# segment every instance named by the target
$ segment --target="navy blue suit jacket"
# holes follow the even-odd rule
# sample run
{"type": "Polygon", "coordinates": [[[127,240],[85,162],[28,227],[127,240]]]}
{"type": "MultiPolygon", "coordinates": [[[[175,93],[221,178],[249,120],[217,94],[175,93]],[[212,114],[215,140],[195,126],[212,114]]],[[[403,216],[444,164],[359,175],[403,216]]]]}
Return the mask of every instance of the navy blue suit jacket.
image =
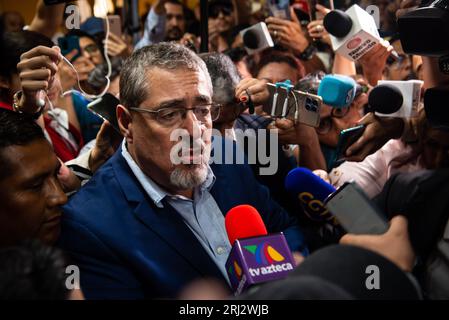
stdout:
{"type": "MultiPolygon", "coordinates": [[[[164,208],[156,207],[133,174],[119,150],[70,201],[64,208],[59,246],[69,254],[72,263],[79,266],[81,287],[87,299],[129,299],[175,297],[184,286],[193,280],[202,277],[213,277],[224,280],[221,272],[176,211],[164,201],[164,208]]],[[[217,179],[210,192],[224,215],[235,206],[242,204],[248,204],[256,207],[263,219],[269,232],[284,232],[292,250],[301,251],[305,248],[302,234],[295,219],[271,199],[267,188],[258,183],[248,165],[212,165],[210,165],[217,179]]]]}

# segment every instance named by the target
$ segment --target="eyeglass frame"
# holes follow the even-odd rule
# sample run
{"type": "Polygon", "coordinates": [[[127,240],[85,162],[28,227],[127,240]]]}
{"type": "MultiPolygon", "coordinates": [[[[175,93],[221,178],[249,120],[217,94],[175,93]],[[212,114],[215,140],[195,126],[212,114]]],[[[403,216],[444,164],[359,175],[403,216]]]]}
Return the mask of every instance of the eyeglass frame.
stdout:
{"type": "Polygon", "coordinates": [[[321,131],[319,130],[321,122],[323,121],[323,118],[320,119],[320,123],[316,129],[317,133],[321,135],[323,135],[329,133],[333,126],[331,119],[334,118],[340,119],[345,117],[349,112],[351,107],[351,105],[348,105],[348,106],[340,108],[334,108],[332,107],[331,113],[329,117],[325,117],[324,120],[330,122],[330,124],[329,128],[325,131],[321,131]],[[335,112],[337,112],[339,110],[344,110],[342,109],[346,110],[344,113],[340,115],[336,115],[335,112]]]}
{"type": "Polygon", "coordinates": [[[165,124],[159,120],[159,112],[165,110],[183,110],[184,112],[182,116],[182,120],[186,120],[187,112],[191,110],[194,114],[197,120],[203,123],[203,121],[199,120],[197,116],[194,111],[196,109],[202,107],[209,106],[209,114],[211,118],[211,122],[215,121],[219,118],[221,110],[222,105],[221,104],[213,103],[207,103],[207,104],[191,107],[193,108],[175,107],[164,107],[157,110],[151,110],[138,107],[131,107],[127,110],[134,111],[141,113],[152,114],[156,114],[155,119],[157,122],[168,127],[176,125],[174,124],[170,124],[172,125],[165,124]],[[217,107],[218,109],[217,115],[215,119],[212,118],[212,113],[211,111],[213,107],[217,107]]]}

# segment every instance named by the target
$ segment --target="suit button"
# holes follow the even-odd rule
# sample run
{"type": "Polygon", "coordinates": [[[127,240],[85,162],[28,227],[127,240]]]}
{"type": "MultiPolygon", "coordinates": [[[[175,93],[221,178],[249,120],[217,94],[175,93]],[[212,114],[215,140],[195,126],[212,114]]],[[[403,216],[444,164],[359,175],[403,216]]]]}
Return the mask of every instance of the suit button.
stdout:
{"type": "Polygon", "coordinates": [[[225,248],[224,248],[220,246],[216,249],[217,254],[221,255],[225,253],[226,252],[225,248]]]}

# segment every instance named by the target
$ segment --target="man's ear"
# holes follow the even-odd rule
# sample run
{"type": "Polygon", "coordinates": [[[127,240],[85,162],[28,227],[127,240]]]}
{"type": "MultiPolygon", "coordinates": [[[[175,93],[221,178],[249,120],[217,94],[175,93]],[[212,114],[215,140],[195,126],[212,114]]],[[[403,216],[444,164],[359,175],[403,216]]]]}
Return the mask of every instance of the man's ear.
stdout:
{"type": "Polygon", "coordinates": [[[126,138],[126,141],[132,143],[133,138],[132,129],[132,118],[130,113],[128,109],[122,105],[120,103],[117,107],[116,112],[117,119],[119,127],[120,130],[122,135],[126,138]]]}

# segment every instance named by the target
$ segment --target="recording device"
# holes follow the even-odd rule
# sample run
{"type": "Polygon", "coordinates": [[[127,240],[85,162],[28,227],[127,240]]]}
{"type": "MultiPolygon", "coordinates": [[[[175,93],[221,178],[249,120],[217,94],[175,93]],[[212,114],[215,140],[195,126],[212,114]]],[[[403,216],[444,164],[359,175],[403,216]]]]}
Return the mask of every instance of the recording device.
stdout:
{"type": "Polygon", "coordinates": [[[70,35],[72,36],[59,37],[58,40],[58,46],[60,47],[62,55],[65,56],[74,50],[78,50],[75,56],[69,61],[74,62],[77,58],[81,56],[81,50],[79,42],[79,38],[76,36],[70,35]]]}
{"type": "Polygon", "coordinates": [[[449,130],[449,109],[447,105],[449,98],[449,87],[434,87],[426,90],[424,97],[424,106],[427,119],[431,127],[438,129],[449,130]]]}
{"type": "MultiPolygon", "coordinates": [[[[122,32],[121,17],[118,15],[108,15],[106,19],[108,19],[109,25],[109,32],[114,34],[115,35],[120,38],[122,37],[122,32]]],[[[104,25],[104,30],[108,30],[106,28],[106,20],[104,21],[105,27],[104,25]]]]}
{"type": "Polygon", "coordinates": [[[265,2],[268,8],[270,15],[274,17],[287,20],[291,20],[290,7],[290,0],[269,0],[265,2]]]}
{"type": "Polygon", "coordinates": [[[346,160],[345,155],[348,148],[353,144],[362,136],[365,129],[365,125],[360,125],[355,127],[346,129],[340,132],[339,139],[337,147],[336,158],[335,162],[337,166],[346,160]]]}
{"type": "Polygon", "coordinates": [[[408,118],[417,116],[421,97],[421,88],[424,82],[419,80],[399,81],[387,81],[381,80],[375,88],[370,92],[368,100],[369,101],[370,111],[375,112],[377,116],[386,117],[408,118]]]}
{"type": "MultiPolygon", "coordinates": [[[[325,28],[331,36],[332,47],[335,52],[355,62],[372,49],[375,45],[379,43],[381,39],[374,18],[367,12],[357,5],[355,4],[344,12],[340,10],[333,10],[326,15],[323,22],[325,28]]],[[[391,54],[396,57],[398,56],[396,52],[391,54]]]]}
{"type": "Polygon", "coordinates": [[[293,85],[288,81],[275,84],[268,83],[267,87],[270,94],[270,98],[263,106],[263,110],[274,118],[285,118],[293,120],[297,123],[299,123],[314,127],[318,127],[320,120],[320,111],[322,103],[322,99],[317,95],[307,93],[296,90],[293,90],[293,85]]]}
{"type": "Polygon", "coordinates": [[[254,207],[247,205],[240,205],[231,209],[226,215],[225,220],[225,224],[229,240],[233,247],[226,263],[226,268],[231,285],[235,294],[238,295],[253,285],[284,278],[294,269],[295,263],[283,233],[268,235],[266,228],[260,215],[254,207]]]}
{"type": "Polygon", "coordinates": [[[356,81],[352,78],[348,76],[340,75],[326,75],[321,81],[318,90],[318,95],[322,97],[324,103],[330,106],[339,108],[340,107],[344,107],[350,105],[354,101],[356,93],[357,85],[356,81]]]}
{"type": "Polygon", "coordinates": [[[248,54],[253,54],[274,46],[273,40],[268,30],[268,28],[265,22],[261,22],[241,31],[240,34],[243,40],[244,45],[246,50],[248,54]]]}
{"type": "Polygon", "coordinates": [[[105,93],[103,96],[91,102],[87,106],[88,110],[95,114],[104,120],[107,120],[118,133],[121,133],[119,128],[117,119],[116,114],[116,110],[117,106],[120,102],[115,96],[109,93],[105,93]]]}
{"type": "Polygon", "coordinates": [[[312,221],[322,222],[326,221],[336,225],[338,224],[334,217],[324,205],[324,200],[331,194],[337,190],[334,187],[316,175],[309,169],[303,167],[299,167],[290,171],[287,176],[285,182],[285,187],[288,192],[298,198],[304,210],[304,212],[312,221]]]}
{"type": "Polygon", "coordinates": [[[404,50],[407,54],[412,54],[426,56],[433,56],[437,57],[447,55],[449,55],[449,43],[445,40],[449,39],[449,0],[437,0],[431,2],[430,5],[413,10],[406,13],[398,18],[398,25],[401,43],[404,50]]]}
{"type": "Polygon", "coordinates": [[[326,206],[339,222],[346,231],[353,234],[383,234],[389,229],[389,223],[385,216],[367,196],[359,186],[354,182],[345,182],[338,190],[327,197],[325,201],[326,206]]]}

